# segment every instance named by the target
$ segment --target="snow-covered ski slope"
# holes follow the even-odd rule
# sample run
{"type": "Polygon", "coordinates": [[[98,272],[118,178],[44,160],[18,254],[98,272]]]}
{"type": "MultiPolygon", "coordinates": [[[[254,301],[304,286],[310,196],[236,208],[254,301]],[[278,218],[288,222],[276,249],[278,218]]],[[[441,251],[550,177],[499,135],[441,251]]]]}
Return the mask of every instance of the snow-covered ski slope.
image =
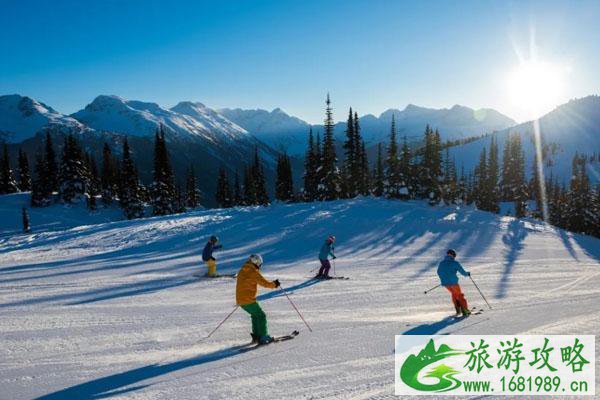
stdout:
{"type": "MultiPolygon", "coordinates": [[[[600,240],[571,234],[534,221],[521,221],[464,208],[430,207],[418,202],[362,199],[324,203],[277,205],[271,207],[200,211],[181,215],[99,224],[0,239],[0,396],[1,400],[34,399],[394,399],[394,334],[466,334],[565,333],[597,334],[600,330],[600,240]],[[199,254],[209,234],[218,234],[225,249],[216,254],[220,273],[235,272],[250,253],[259,252],[265,257],[264,274],[269,279],[279,278],[314,331],[310,334],[281,291],[262,290],[261,303],[268,316],[270,332],[276,336],[298,329],[302,332],[296,339],[244,352],[239,346],[249,343],[250,319],[239,309],[210,339],[201,341],[234,307],[235,280],[226,278],[212,280],[193,278],[192,273],[203,271],[199,254]],[[436,265],[448,247],[456,248],[460,260],[495,308],[459,322],[445,318],[454,312],[447,292],[440,288],[424,296],[423,291],[437,284],[436,265]],[[351,280],[312,281],[308,278],[317,266],[316,256],[323,239],[330,233],[337,235],[336,273],[351,280]]],[[[461,280],[471,306],[486,308],[472,284],[461,280]]]]}

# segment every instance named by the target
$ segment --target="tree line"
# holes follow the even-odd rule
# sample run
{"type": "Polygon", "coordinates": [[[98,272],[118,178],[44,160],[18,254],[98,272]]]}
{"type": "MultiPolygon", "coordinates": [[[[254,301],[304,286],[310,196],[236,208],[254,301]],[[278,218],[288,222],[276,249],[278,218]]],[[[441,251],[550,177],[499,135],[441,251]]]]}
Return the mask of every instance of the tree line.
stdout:
{"type": "MultiPolygon", "coordinates": [[[[294,190],[291,158],[285,152],[277,157],[274,187],[275,200],[285,202],[306,202],[345,199],[368,195],[402,200],[421,199],[432,205],[472,204],[481,210],[498,213],[502,202],[514,202],[514,216],[519,217],[529,216],[546,220],[555,225],[576,232],[600,236],[600,185],[591,186],[586,166],[598,156],[574,155],[572,167],[573,172],[568,187],[551,175],[541,180],[541,164],[545,162],[548,151],[541,151],[542,162],[538,163],[536,155],[532,177],[528,182],[525,171],[525,157],[520,134],[510,134],[505,141],[501,161],[496,136],[491,134],[489,147],[482,148],[478,163],[472,171],[457,170],[456,162],[450,155],[448,142],[442,143],[439,131],[426,125],[421,146],[409,146],[406,136],[399,140],[394,114],[391,119],[388,143],[378,143],[375,162],[369,162],[357,112],[349,108],[343,145],[343,160],[338,160],[335,143],[333,111],[330,96],[326,95],[323,137],[309,129],[302,179],[302,188],[294,190]],[[536,207],[528,207],[533,201],[536,207]]],[[[72,203],[84,199],[91,210],[96,209],[98,198],[105,206],[117,202],[128,219],[142,217],[149,207],[153,216],[180,212],[200,206],[201,199],[193,166],[189,167],[183,188],[176,184],[167,149],[162,125],[155,134],[153,181],[149,186],[142,185],[126,137],[123,141],[121,158],[115,156],[105,142],[100,168],[92,155],[83,151],[76,137],[71,134],[65,138],[61,158],[56,155],[51,134],[47,132],[43,149],[37,152],[32,175],[26,153],[19,149],[16,180],[12,171],[6,143],[0,157],[0,194],[31,190],[31,204],[35,207],[42,207],[58,201],[72,203]]],[[[230,176],[225,166],[221,166],[217,175],[216,202],[219,207],[266,205],[270,203],[264,167],[256,147],[253,157],[243,169],[230,176]]]]}
{"type": "Polygon", "coordinates": [[[31,207],[44,207],[59,202],[70,204],[85,201],[89,210],[97,210],[100,201],[104,207],[116,203],[121,207],[127,219],[139,218],[145,216],[147,212],[152,215],[163,215],[181,212],[200,206],[201,196],[193,167],[190,165],[186,175],[184,188],[176,184],[174,175],[170,162],[163,128],[161,125],[155,135],[153,181],[148,187],[140,181],[138,173],[127,138],[123,138],[121,157],[114,155],[108,143],[104,143],[100,165],[92,154],[84,151],[77,137],[71,134],[65,137],[61,154],[57,155],[51,132],[46,132],[43,148],[36,151],[33,173],[30,174],[29,161],[25,153],[19,148],[17,178],[15,179],[10,162],[7,145],[4,143],[0,167],[0,195],[22,191],[31,191],[31,207]]]}
{"type": "MultiPolygon", "coordinates": [[[[504,144],[501,161],[496,135],[491,135],[489,147],[483,147],[475,169],[466,173],[462,165],[459,172],[449,150],[453,144],[441,141],[439,130],[426,125],[422,145],[415,148],[409,146],[406,135],[399,141],[394,114],[391,119],[388,144],[378,143],[376,158],[371,169],[361,132],[358,114],[350,108],[348,115],[343,146],[343,160],[338,160],[335,146],[333,112],[329,95],[326,99],[323,137],[309,129],[302,179],[303,186],[296,192],[293,187],[291,163],[287,154],[280,155],[277,164],[275,183],[275,200],[287,202],[300,201],[306,202],[342,199],[365,195],[405,200],[422,199],[433,205],[439,204],[474,205],[480,210],[499,213],[501,202],[514,204],[514,216],[521,218],[527,216],[542,219],[546,210],[546,220],[555,225],[576,232],[600,236],[600,184],[593,188],[588,177],[586,166],[590,160],[582,155],[574,155],[573,172],[569,187],[562,185],[552,176],[544,180],[546,196],[544,201],[539,180],[540,172],[536,157],[532,177],[528,182],[525,171],[525,157],[520,134],[510,134],[504,144]],[[530,208],[530,200],[537,206],[530,208]]],[[[221,207],[240,205],[265,205],[269,203],[259,158],[256,153],[254,163],[244,171],[245,182],[241,184],[236,173],[232,190],[226,172],[223,167],[218,177],[217,202],[221,207]],[[260,182],[262,196],[259,200],[255,195],[254,182],[260,182]]]]}

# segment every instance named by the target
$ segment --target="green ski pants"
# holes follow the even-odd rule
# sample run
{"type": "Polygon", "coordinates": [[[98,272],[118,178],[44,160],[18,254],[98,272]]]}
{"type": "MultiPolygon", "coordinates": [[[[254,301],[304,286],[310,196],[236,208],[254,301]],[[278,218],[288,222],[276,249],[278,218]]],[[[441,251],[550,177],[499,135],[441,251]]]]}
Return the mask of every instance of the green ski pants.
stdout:
{"type": "Polygon", "coordinates": [[[246,312],[250,314],[252,323],[252,333],[261,337],[268,335],[267,320],[266,315],[263,311],[258,303],[254,301],[254,303],[243,305],[241,306],[246,312]]]}

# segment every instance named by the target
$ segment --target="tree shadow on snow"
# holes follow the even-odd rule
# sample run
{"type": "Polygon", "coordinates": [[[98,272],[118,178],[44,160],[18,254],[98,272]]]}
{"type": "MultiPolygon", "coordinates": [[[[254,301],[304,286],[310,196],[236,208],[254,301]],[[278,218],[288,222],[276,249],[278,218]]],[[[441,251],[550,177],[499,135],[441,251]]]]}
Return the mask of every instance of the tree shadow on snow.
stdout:
{"type": "Polygon", "coordinates": [[[135,391],[150,386],[151,384],[140,385],[128,387],[146,380],[187,368],[224,359],[238,355],[253,349],[253,346],[245,345],[241,345],[216,351],[202,356],[198,356],[161,365],[154,364],[107,376],[73,386],[37,398],[34,400],[71,400],[75,399],[82,400],[99,399],[135,391]]]}
{"type": "Polygon", "coordinates": [[[502,240],[504,244],[508,247],[508,250],[505,261],[504,270],[498,285],[496,298],[504,298],[510,285],[510,280],[513,268],[519,256],[524,248],[524,241],[528,233],[527,229],[524,226],[524,222],[516,219],[511,221],[508,227],[508,231],[503,235],[502,240]]]}
{"type": "Polygon", "coordinates": [[[404,332],[403,335],[432,335],[437,333],[443,329],[454,324],[461,321],[461,318],[456,318],[449,316],[439,321],[431,323],[426,323],[415,326],[404,332]]]}

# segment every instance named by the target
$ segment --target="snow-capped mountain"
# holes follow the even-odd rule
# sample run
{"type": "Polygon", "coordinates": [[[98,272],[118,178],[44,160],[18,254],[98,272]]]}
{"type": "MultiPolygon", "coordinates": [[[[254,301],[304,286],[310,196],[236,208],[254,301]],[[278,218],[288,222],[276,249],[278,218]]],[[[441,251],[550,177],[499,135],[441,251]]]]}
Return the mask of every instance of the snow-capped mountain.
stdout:
{"type": "MultiPolygon", "coordinates": [[[[568,184],[572,166],[572,160],[575,153],[591,155],[600,153],[600,96],[588,96],[583,98],[573,100],[558,107],[538,120],[545,158],[545,173],[559,178],[562,183],[568,184]]],[[[529,121],[495,133],[499,146],[499,152],[501,157],[505,141],[509,133],[517,133],[521,135],[521,140],[526,157],[526,173],[530,176],[533,170],[533,164],[535,151],[534,140],[534,121],[529,121]]],[[[472,170],[478,162],[482,147],[489,149],[491,139],[487,137],[451,148],[451,156],[455,158],[458,168],[464,165],[466,171],[472,170]]],[[[600,182],[600,176],[598,172],[598,161],[588,166],[591,182],[600,182]]]]}
{"type": "Polygon", "coordinates": [[[409,104],[404,110],[390,109],[381,114],[378,119],[389,131],[392,115],[394,115],[398,129],[399,134],[409,136],[422,135],[426,124],[438,129],[443,139],[457,139],[479,135],[507,128],[516,124],[514,120],[492,109],[487,108],[475,110],[461,105],[455,105],[449,109],[432,109],[409,104]]]}
{"type": "Polygon", "coordinates": [[[38,132],[46,128],[50,128],[58,130],[64,133],[75,132],[80,132],[86,130],[85,126],[74,118],[62,114],[43,103],[26,96],[22,96],[17,94],[0,96],[0,140],[10,143],[17,143],[33,136],[38,132]]]}
{"type": "MultiPolygon", "coordinates": [[[[390,109],[382,113],[379,117],[369,114],[360,117],[361,132],[366,143],[370,145],[387,141],[389,134],[392,115],[395,116],[397,129],[400,136],[406,135],[412,141],[420,139],[427,124],[439,129],[443,139],[457,139],[489,133],[516,125],[515,121],[492,109],[483,109],[475,110],[464,106],[456,105],[449,109],[434,109],[421,107],[410,104],[404,110],[390,109]]],[[[307,133],[310,125],[298,118],[289,115],[278,108],[270,112],[265,110],[222,109],[218,111],[275,149],[282,149],[293,155],[302,155],[306,150],[307,133]]],[[[342,121],[337,123],[335,127],[335,135],[337,140],[343,140],[345,135],[346,123],[342,121]]],[[[347,111],[336,110],[336,118],[342,120],[346,119],[347,111]]],[[[322,125],[313,125],[315,133],[323,131],[322,125]]]]}
{"type": "Polygon", "coordinates": [[[268,182],[272,183],[276,152],[243,129],[222,115],[200,103],[182,102],[171,109],[166,109],[155,103],[124,99],[117,96],[99,96],[83,109],[69,116],[61,114],[50,107],[29,98],[15,95],[0,97],[0,140],[4,137],[10,143],[9,152],[14,160],[19,149],[24,150],[32,160],[44,141],[43,131],[50,130],[59,153],[67,133],[85,133],[79,136],[84,149],[97,159],[101,159],[103,143],[108,143],[115,154],[120,154],[124,136],[128,136],[130,145],[143,182],[148,183],[152,181],[152,156],[154,136],[160,124],[164,127],[172,164],[179,181],[184,177],[191,164],[199,177],[199,187],[205,194],[204,205],[213,205],[217,171],[222,165],[232,175],[236,170],[240,172],[252,160],[257,147],[263,161],[268,182]]]}
{"type": "Polygon", "coordinates": [[[170,110],[153,103],[134,100],[127,100],[117,96],[102,95],[97,97],[88,105],[84,109],[72,114],[73,118],[97,130],[115,132],[128,135],[145,137],[154,135],[160,124],[164,127],[168,136],[182,140],[188,140],[201,139],[213,142],[225,139],[232,140],[246,140],[250,138],[246,131],[200,103],[182,102],[170,110]]]}
{"type": "Polygon", "coordinates": [[[296,117],[289,115],[280,108],[276,108],[270,112],[266,110],[260,109],[246,110],[238,108],[232,109],[225,108],[218,110],[221,114],[242,127],[266,143],[279,150],[284,150],[292,154],[302,154],[306,149],[306,139],[310,124],[296,117]]]}

